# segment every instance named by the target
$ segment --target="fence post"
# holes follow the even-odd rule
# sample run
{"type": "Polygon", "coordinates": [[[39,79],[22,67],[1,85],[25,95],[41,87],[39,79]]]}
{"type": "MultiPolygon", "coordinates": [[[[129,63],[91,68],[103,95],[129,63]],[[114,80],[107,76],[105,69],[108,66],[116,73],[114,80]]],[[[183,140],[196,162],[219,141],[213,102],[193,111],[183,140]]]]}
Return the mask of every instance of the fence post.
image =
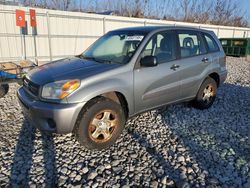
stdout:
{"type": "Polygon", "coordinates": [[[235,27],[233,30],[233,38],[235,38],[235,27]]]}
{"type": "Polygon", "coordinates": [[[47,12],[46,15],[47,19],[47,23],[48,35],[49,49],[50,62],[51,60],[52,62],[52,53],[51,44],[51,40],[50,25],[49,12],[47,12]]]}
{"type": "Polygon", "coordinates": [[[219,39],[219,34],[220,28],[218,26],[217,31],[217,36],[219,39]]]}
{"type": "Polygon", "coordinates": [[[24,56],[24,60],[28,59],[27,58],[26,47],[26,41],[24,33],[22,36],[23,36],[23,42],[24,56]]]}
{"type": "Polygon", "coordinates": [[[35,59],[36,64],[38,64],[37,51],[36,38],[36,36],[33,36],[34,47],[34,51],[35,59]]]}
{"type": "Polygon", "coordinates": [[[146,20],[144,22],[144,26],[146,26],[147,25],[146,20]]]}
{"type": "Polygon", "coordinates": [[[23,59],[26,60],[27,59],[26,44],[26,39],[25,35],[29,34],[28,33],[28,28],[27,21],[25,21],[25,27],[21,27],[20,30],[21,28],[21,32],[23,40],[23,59]]]}
{"type": "Polygon", "coordinates": [[[103,17],[103,34],[107,33],[106,32],[106,19],[107,18],[103,17]]]}
{"type": "Polygon", "coordinates": [[[249,34],[249,30],[245,31],[244,30],[243,38],[248,38],[249,34]]]}
{"type": "Polygon", "coordinates": [[[25,59],[25,55],[23,54],[25,54],[24,49],[24,41],[23,37],[22,30],[20,27],[20,32],[21,46],[21,59],[24,60],[25,59]]]}

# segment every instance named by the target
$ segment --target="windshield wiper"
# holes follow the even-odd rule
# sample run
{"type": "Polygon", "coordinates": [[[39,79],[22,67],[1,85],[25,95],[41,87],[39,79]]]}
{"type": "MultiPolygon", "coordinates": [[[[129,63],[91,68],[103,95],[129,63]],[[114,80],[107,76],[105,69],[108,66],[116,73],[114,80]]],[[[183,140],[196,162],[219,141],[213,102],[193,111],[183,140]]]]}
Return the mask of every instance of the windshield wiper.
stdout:
{"type": "Polygon", "coordinates": [[[103,60],[99,59],[98,59],[94,57],[89,56],[79,55],[78,57],[82,59],[92,60],[100,63],[103,63],[103,60]]]}
{"type": "Polygon", "coordinates": [[[97,62],[102,63],[113,64],[113,63],[117,64],[121,64],[121,62],[116,62],[112,60],[106,59],[101,59],[90,56],[78,55],[80,56],[76,56],[82,59],[92,60],[97,62]]]}
{"type": "Polygon", "coordinates": [[[116,63],[110,60],[102,59],[103,62],[109,64],[116,63]]]}
{"type": "Polygon", "coordinates": [[[111,64],[121,64],[123,63],[115,61],[112,59],[101,59],[105,62],[111,64]]]}

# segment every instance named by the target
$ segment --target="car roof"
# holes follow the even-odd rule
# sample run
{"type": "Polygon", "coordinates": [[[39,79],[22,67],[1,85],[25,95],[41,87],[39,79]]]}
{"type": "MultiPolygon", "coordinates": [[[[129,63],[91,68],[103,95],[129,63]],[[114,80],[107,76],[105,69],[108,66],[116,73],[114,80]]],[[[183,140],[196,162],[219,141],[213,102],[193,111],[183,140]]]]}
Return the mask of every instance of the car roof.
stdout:
{"type": "Polygon", "coordinates": [[[194,27],[178,26],[141,26],[137,27],[130,27],[124,28],[113,30],[113,32],[127,32],[125,31],[129,32],[134,31],[148,33],[155,31],[160,31],[165,29],[168,30],[174,29],[177,30],[189,30],[198,31],[207,32],[211,32],[211,31],[198,28],[194,27]]]}

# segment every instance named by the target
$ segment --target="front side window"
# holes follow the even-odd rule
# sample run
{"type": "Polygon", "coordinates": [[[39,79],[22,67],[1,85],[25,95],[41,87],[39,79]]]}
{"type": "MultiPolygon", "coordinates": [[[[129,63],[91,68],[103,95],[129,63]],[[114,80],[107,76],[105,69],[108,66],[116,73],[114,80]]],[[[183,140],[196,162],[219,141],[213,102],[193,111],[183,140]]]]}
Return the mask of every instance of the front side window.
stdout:
{"type": "Polygon", "coordinates": [[[127,32],[110,32],[99,39],[88,49],[81,56],[87,59],[94,59],[99,62],[106,63],[115,63],[124,64],[128,63],[140,44],[143,39],[145,35],[144,33],[140,33],[134,32],[133,33],[127,32]]]}
{"type": "Polygon", "coordinates": [[[207,34],[204,34],[206,42],[207,42],[208,50],[210,52],[214,52],[219,51],[219,47],[218,46],[214,39],[212,38],[213,37],[207,34]]]}
{"type": "Polygon", "coordinates": [[[178,37],[180,46],[181,57],[190,57],[200,55],[206,53],[206,51],[204,46],[198,34],[198,33],[190,31],[185,32],[185,31],[178,33],[178,37]]]}
{"type": "Polygon", "coordinates": [[[146,56],[154,56],[156,57],[159,64],[162,63],[170,61],[176,59],[175,41],[175,37],[173,32],[169,31],[170,32],[165,32],[159,33],[154,35],[147,44],[145,48],[142,53],[142,58],[146,56]]]}

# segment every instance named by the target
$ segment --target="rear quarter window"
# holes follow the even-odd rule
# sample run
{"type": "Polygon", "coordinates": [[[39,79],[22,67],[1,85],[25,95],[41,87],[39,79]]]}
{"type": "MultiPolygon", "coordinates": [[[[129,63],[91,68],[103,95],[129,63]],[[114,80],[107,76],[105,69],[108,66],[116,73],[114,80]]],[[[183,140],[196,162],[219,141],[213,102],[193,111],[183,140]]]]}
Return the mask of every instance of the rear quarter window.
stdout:
{"type": "Polygon", "coordinates": [[[207,48],[208,52],[216,52],[220,50],[218,45],[212,36],[208,34],[205,33],[203,34],[207,45],[208,50],[207,48]]]}

